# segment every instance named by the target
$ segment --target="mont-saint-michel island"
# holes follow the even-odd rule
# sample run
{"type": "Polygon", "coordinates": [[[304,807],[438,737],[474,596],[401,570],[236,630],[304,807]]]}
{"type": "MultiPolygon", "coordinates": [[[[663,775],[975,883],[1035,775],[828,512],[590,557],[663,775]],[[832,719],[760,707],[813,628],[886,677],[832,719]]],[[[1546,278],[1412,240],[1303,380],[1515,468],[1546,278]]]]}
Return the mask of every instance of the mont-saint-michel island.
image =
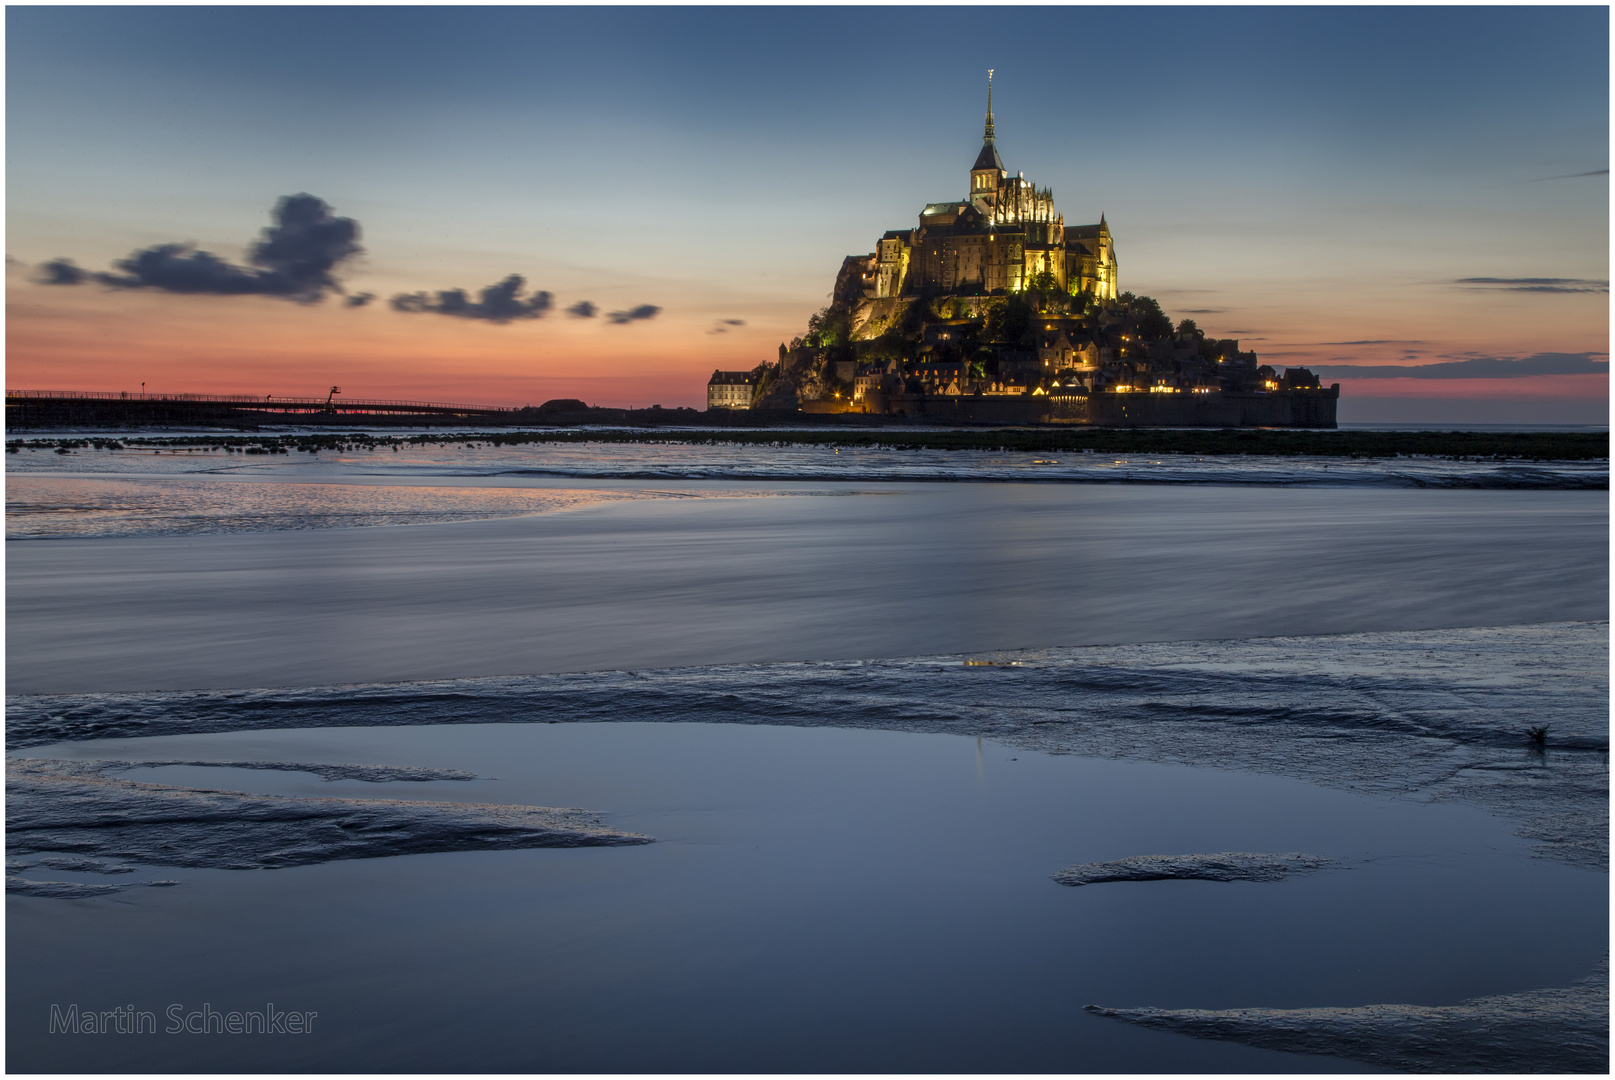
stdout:
{"type": "MultiPolygon", "coordinates": [[[[1056,425],[1101,428],[1336,428],[1340,384],[1325,387],[1307,367],[1273,368],[1234,338],[1212,338],[1187,317],[1175,323],[1155,298],[1122,289],[1116,240],[1102,211],[1096,224],[1067,225],[1052,190],[1007,167],[997,146],[990,70],[982,144],[963,180],[964,197],[924,204],[914,228],[885,230],[870,252],[843,258],[827,304],[775,357],[746,370],[714,370],[708,380],[704,421],[766,426],[829,422],[926,424],[987,427],[1056,425]]],[[[383,424],[484,423],[507,425],[679,424],[695,409],[601,408],[571,396],[518,407],[344,397],[340,386],[306,397],[145,393],[7,390],[8,427],[290,423],[323,424],[354,419],[383,424]]],[[[120,263],[125,275],[89,274],[61,259],[41,267],[48,285],[94,280],[120,290],[142,285],[150,262],[176,266],[157,286],[183,292],[207,289],[199,280],[225,273],[225,289],[252,290],[275,276],[258,269],[231,269],[207,253],[169,244],[120,263]]],[[[390,307],[405,313],[431,312],[504,324],[544,316],[554,302],[548,291],[521,298],[522,278],[514,276],[472,298],[462,290],[394,296],[390,307]]],[[[357,254],[358,223],[333,217],[324,202],[306,194],[283,200],[276,213],[314,214],[304,230],[336,230],[342,245],[331,264],[357,254]]],[[[650,305],[607,316],[614,324],[652,317],[661,309],[650,305]]],[[[287,242],[267,229],[254,257],[287,242]]],[[[337,287],[326,269],[316,275],[319,290],[337,287]]],[[[595,304],[568,307],[571,316],[596,314],[595,304]]],[[[372,297],[356,293],[344,302],[362,308],[372,297]]]]}
{"type": "Polygon", "coordinates": [[[886,230],[871,253],[846,256],[836,277],[830,304],[810,319],[805,333],[779,348],[778,358],[745,371],[715,370],[708,383],[707,409],[800,411],[809,414],[864,413],[946,423],[1335,428],[1339,385],[1324,387],[1306,367],[1276,371],[1233,339],[1211,338],[1189,318],[1174,324],[1155,299],[1122,290],[1115,239],[1102,212],[1096,224],[1067,225],[1051,190],[1007,168],[996,144],[990,72],[982,146],[970,167],[964,197],[925,204],[913,228],[886,230]]]}

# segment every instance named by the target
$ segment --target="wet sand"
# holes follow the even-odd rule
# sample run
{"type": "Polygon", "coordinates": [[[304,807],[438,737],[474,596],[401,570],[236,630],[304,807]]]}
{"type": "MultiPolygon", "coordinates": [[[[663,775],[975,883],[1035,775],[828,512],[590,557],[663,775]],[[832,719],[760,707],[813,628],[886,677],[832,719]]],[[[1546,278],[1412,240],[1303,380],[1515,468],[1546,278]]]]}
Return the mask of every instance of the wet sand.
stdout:
{"type": "Polygon", "coordinates": [[[188,784],[299,798],[401,798],[587,807],[656,843],[630,847],[456,852],[247,871],[144,864],[133,878],[178,878],[178,887],[132,889],[109,899],[10,898],[8,1066],[13,1070],[609,1071],[1363,1072],[1345,1058],[1291,1054],[1143,1029],[1083,1012],[1086,1003],[1213,1008],[1446,1002],[1570,983],[1594,966],[1608,897],[1604,873],[1537,857],[1504,823],[1472,806],[1365,795],[1259,773],[1053,754],[955,735],[694,723],[531,724],[319,729],[110,740],[36,747],[27,755],[162,760],[352,762],[470,770],[479,780],[377,783],[274,770],[175,765],[126,773],[142,783],[188,784]],[[319,1014],[310,1037],[48,1035],[49,1003],[97,1007],[263,1009],[264,1002],[319,1014]],[[1222,850],[1316,852],[1335,866],[1275,882],[1152,881],[1064,888],[1050,875],[1073,862],[1222,850]],[[1520,933],[1520,911],[1536,913],[1531,933],[1520,933]]]}

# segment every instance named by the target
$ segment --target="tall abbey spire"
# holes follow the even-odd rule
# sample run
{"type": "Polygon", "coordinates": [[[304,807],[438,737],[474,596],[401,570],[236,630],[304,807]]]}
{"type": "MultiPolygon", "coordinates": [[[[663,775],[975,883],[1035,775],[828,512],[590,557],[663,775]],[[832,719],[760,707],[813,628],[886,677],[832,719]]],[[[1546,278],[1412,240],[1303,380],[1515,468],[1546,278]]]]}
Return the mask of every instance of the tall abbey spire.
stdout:
{"type": "Polygon", "coordinates": [[[994,123],[992,105],[992,80],[994,69],[989,69],[987,108],[984,135],[984,142],[991,143],[995,140],[994,129],[994,123]]]}
{"type": "Polygon", "coordinates": [[[994,121],[992,107],[992,83],[993,69],[989,69],[988,92],[988,104],[984,132],[984,144],[972,168],[972,197],[981,192],[996,189],[999,179],[1007,175],[995,147],[994,121]],[[984,178],[986,174],[991,174],[990,178],[984,178]]]}

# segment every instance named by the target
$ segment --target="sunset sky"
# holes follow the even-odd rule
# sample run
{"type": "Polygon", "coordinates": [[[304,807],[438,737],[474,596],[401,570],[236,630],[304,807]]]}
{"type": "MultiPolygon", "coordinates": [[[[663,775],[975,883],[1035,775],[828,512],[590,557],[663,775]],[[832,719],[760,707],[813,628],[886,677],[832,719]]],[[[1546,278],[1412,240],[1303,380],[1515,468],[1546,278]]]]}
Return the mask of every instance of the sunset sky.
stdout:
{"type": "Polygon", "coordinates": [[[1608,10],[1604,8],[970,8],[11,8],[7,9],[7,385],[13,388],[308,394],[339,384],[347,395],[521,405],[566,396],[606,405],[702,405],[709,373],[769,361],[826,301],[843,256],[871,251],[882,230],[912,227],[924,202],[962,198],[981,136],[986,68],[994,67],[997,143],[1007,167],[1051,188],[1068,225],[1107,219],[1116,238],[1122,285],[1281,366],[1308,365],[1342,384],[1341,421],[1604,423],[1608,407],[1608,10]],[[357,225],[359,251],[310,274],[301,262],[268,284],[240,272],[280,198],[308,192],[357,225]],[[140,250],[182,241],[219,256],[218,285],[183,292],[115,265],[140,250]],[[437,310],[442,289],[477,294],[514,274],[553,297],[549,308],[437,310]],[[393,297],[429,294],[402,312],[393,297]]]}

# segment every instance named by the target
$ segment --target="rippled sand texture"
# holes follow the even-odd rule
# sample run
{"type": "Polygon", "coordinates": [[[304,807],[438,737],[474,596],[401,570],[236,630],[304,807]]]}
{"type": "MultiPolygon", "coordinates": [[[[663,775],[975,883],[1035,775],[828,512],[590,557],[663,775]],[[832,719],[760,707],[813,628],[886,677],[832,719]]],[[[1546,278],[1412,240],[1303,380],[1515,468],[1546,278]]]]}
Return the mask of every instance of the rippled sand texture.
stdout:
{"type": "Polygon", "coordinates": [[[1222,852],[1213,854],[1136,856],[1123,859],[1072,865],[1054,874],[1052,879],[1061,884],[1075,887],[1103,883],[1178,880],[1273,882],[1298,874],[1310,873],[1331,865],[1330,859],[1300,853],[1270,854],[1246,852],[1222,852]]]}
{"type": "Polygon", "coordinates": [[[16,875],[8,874],[6,878],[6,893],[51,899],[90,899],[112,895],[137,886],[163,887],[177,885],[174,881],[160,880],[106,884],[25,879],[16,875]]]}
{"type": "MultiPolygon", "coordinates": [[[[172,866],[252,869],[305,865],[335,860],[447,851],[628,845],[652,842],[651,838],[610,828],[586,811],[523,806],[370,799],[306,799],[144,783],[111,775],[129,762],[10,759],[7,768],[7,853],[62,852],[172,866]]],[[[251,766],[319,772],[321,767],[282,763],[251,766]]],[[[352,776],[354,767],[324,766],[327,774],[352,776]]],[[[395,779],[428,779],[441,777],[391,776],[395,779]]],[[[177,764],[219,765],[229,763],[185,762],[177,764]]],[[[400,770],[376,769],[378,775],[400,770]]]]}
{"type": "Polygon", "coordinates": [[[1090,1011],[1137,1025],[1209,1039],[1234,1041],[1271,1050],[1334,1055],[1399,1071],[1457,1073],[1606,1073],[1609,1065],[1609,973],[1607,961],[1593,973],[1569,987],[1478,998],[1453,1006],[1376,1005],[1349,1008],[1196,1010],[1118,1009],[1089,1006],[1090,1011]]]}
{"type": "Polygon", "coordinates": [[[641,720],[881,728],[985,736],[1027,749],[1265,771],[1358,790],[1472,802],[1506,818],[1546,856],[1581,865],[1608,867],[1608,623],[1568,624],[1026,651],[1009,654],[1023,666],[962,666],[958,658],[713,666],[647,673],[611,672],[252,691],[22,696],[9,698],[7,736],[13,749],[63,740],[296,727],[641,720]],[[1533,745],[1528,729],[1547,725],[1546,745],[1533,745]]]}

